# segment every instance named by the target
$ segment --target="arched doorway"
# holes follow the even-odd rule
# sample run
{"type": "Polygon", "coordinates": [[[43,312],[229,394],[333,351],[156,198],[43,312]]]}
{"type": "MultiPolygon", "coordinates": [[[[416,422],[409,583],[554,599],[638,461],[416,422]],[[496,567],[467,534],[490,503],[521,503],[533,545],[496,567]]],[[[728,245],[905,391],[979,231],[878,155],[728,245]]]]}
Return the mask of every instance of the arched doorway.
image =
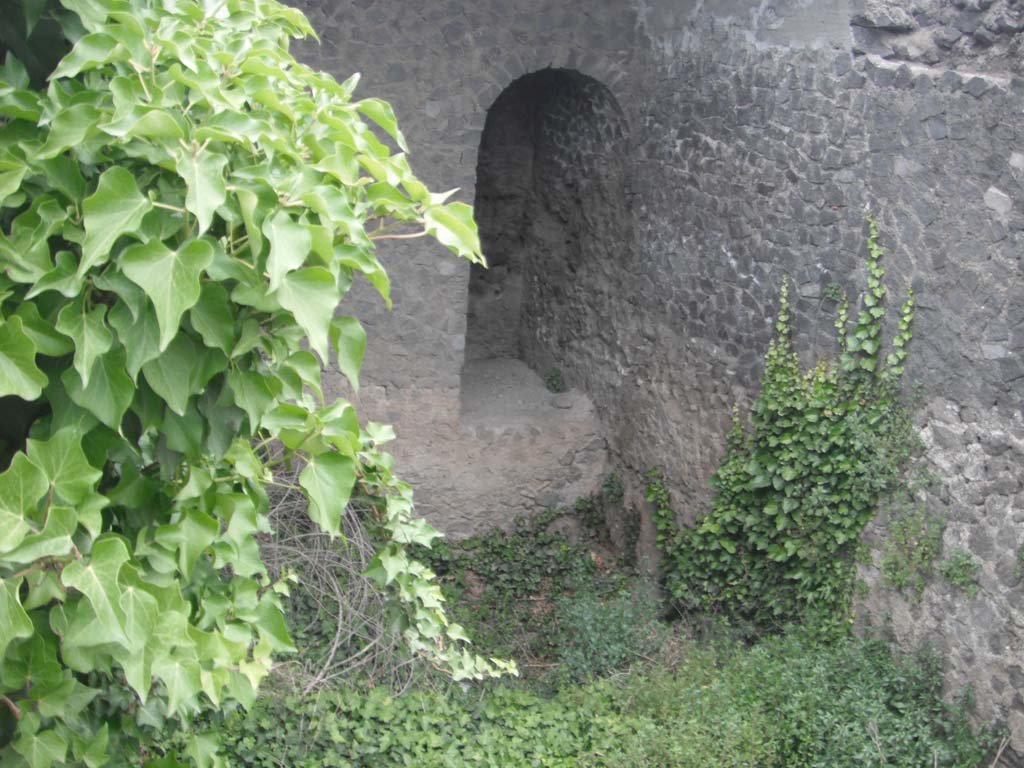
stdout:
{"type": "Polygon", "coordinates": [[[586,385],[589,358],[600,354],[601,336],[610,332],[601,295],[620,286],[631,230],[626,201],[626,122],[617,101],[605,85],[572,69],[546,69],[520,77],[503,91],[488,112],[478,158],[475,210],[488,269],[473,265],[469,285],[464,385],[485,360],[520,359],[543,378],[557,370],[568,384],[586,385]]]}

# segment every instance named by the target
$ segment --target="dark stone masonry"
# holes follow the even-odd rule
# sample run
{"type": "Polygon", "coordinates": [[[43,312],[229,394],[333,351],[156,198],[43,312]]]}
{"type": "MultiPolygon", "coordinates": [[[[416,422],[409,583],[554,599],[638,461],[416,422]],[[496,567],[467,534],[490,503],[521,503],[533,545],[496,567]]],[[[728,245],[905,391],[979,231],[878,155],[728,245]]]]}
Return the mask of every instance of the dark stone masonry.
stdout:
{"type": "MultiPolygon", "coordinates": [[[[941,481],[921,501],[948,520],[943,545],[967,549],[981,565],[976,598],[937,579],[918,601],[885,587],[877,563],[861,569],[871,591],[857,605],[861,623],[889,626],[904,647],[934,646],[945,657],[949,686],[973,685],[981,716],[1009,724],[1015,750],[1024,754],[1024,585],[1018,555],[1024,545],[1024,0],[830,0],[476,0],[294,0],[308,13],[322,40],[301,45],[299,56],[340,77],[362,72],[361,92],[391,100],[410,144],[414,168],[435,188],[461,187],[458,198],[475,204],[490,271],[477,270],[418,240],[390,247],[382,255],[394,281],[394,310],[388,313],[369,290],[357,292],[348,308],[366,319],[371,342],[360,402],[364,415],[396,424],[398,465],[416,486],[420,510],[451,535],[468,534],[596,489],[612,467],[621,473],[635,502],[641,473],[654,465],[666,469],[678,508],[691,519],[708,507],[708,478],[717,466],[733,405],[748,405],[756,390],[783,279],[794,281],[798,348],[810,359],[833,352],[834,282],[852,293],[865,283],[866,211],[880,220],[892,305],[911,284],[919,299],[907,377],[919,391],[918,420],[927,449],[922,461],[941,481]],[[540,382],[556,369],[571,392],[550,394],[540,382]]],[[[884,512],[868,532],[868,542],[883,541],[888,523],[884,512]]]]}

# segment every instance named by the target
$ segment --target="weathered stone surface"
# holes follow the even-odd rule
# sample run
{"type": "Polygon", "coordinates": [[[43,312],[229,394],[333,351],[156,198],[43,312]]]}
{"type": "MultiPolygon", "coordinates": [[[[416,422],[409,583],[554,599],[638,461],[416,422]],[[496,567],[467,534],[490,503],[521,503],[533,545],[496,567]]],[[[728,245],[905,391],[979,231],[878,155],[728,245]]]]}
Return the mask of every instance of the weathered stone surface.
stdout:
{"type": "MultiPolygon", "coordinates": [[[[590,399],[579,388],[555,395],[548,391],[538,375],[519,360],[501,359],[469,363],[463,374],[466,383],[460,397],[454,391],[412,387],[389,391],[373,384],[363,388],[357,401],[361,416],[395,424],[398,438],[392,446],[401,477],[416,488],[417,510],[445,533],[457,537],[470,536],[497,527],[510,528],[517,517],[531,516],[551,507],[571,505],[577,498],[595,492],[610,470],[605,434],[590,399]]],[[[345,391],[330,391],[330,396],[351,396],[345,391]]]]}
{"type": "Polygon", "coordinates": [[[894,0],[850,0],[854,12],[854,23],[861,27],[853,31],[856,44],[861,51],[893,59],[945,67],[958,67],[967,70],[1024,74],[1024,39],[1020,34],[1024,29],[1024,6],[1017,0],[983,0],[979,2],[963,2],[944,0],[917,0],[911,4],[894,0]]]}
{"type": "MultiPolygon", "coordinates": [[[[891,621],[906,647],[932,643],[945,655],[950,685],[973,682],[982,717],[1024,723],[1021,695],[1024,594],[1009,559],[1024,542],[1020,421],[1024,416],[1024,5],[1017,0],[891,3],[910,14],[914,25],[851,26],[856,0],[781,2],[669,0],[597,0],[587,11],[551,0],[302,1],[324,43],[300,45],[302,56],[341,77],[361,70],[365,91],[392,100],[413,151],[411,161],[427,182],[476,203],[493,272],[481,276],[424,241],[405,242],[383,252],[394,282],[395,311],[388,313],[369,289],[356,291],[341,309],[365,318],[370,337],[362,415],[397,423],[399,464],[416,484],[420,509],[454,535],[470,533],[598,485],[606,448],[636,503],[641,471],[664,467],[683,515],[691,520],[708,507],[708,478],[718,464],[733,404],[747,405],[755,394],[781,283],[788,276],[800,287],[794,309],[797,343],[808,361],[834,353],[834,309],[824,288],[834,282],[851,294],[864,283],[865,209],[871,207],[880,223],[894,305],[905,286],[914,285],[919,302],[908,376],[923,392],[927,459],[943,481],[929,501],[948,510],[947,545],[968,547],[982,561],[982,594],[972,601],[938,583],[913,605],[884,588],[876,569],[865,573],[873,590],[862,611],[891,621]],[[465,419],[475,360],[496,356],[523,357],[540,375],[555,366],[594,406],[537,400],[542,418],[513,433],[465,419]],[[522,76],[546,72],[544,88],[520,89],[522,76]],[[567,425],[580,412],[593,420],[567,425]],[[488,109],[499,128],[487,130],[488,109]]],[[[1014,747],[1024,752],[1024,730],[1014,728],[1014,747]]]]}
{"type": "MultiPolygon", "coordinates": [[[[1017,565],[1024,538],[1017,518],[1024,510],[1024,416],[1008,418],[994,409],[966,409],[954,401],[937,397],[924,410],[925,463],[942,481],[941,494],[929,494],[921,499],[931,513],[947,518],[943,549],[964,548],[980,563],[978,595],[972,599],[937,578],[918,600],[886,588],[877,564],[862,568],[862,576],[872,589],[859,608],[863,623],[888,627],[905,646],[941,648],[952,659],[947,680],[952,689],[969,683],[988,711],[1001,713],[1011,726],[1016,751],[1022,751],[1020,723],[1024,711],[1020,706],[1021,681],[1024,674],[1024,648],[1018,639],[1024,626],[1021,573],[1017,565]]],[[[885,520],[880,518],[870,529],[866,540],[880,545],[885,537],[885,520]]]]}
{"type": "Polygon", "coordinates": [[[907,32],[913,30],[917,25],[912,16],[903,8],[901,4],[892,0],[857,0],[851,5],[862,7],[855,9],[851,19],[852,25],[874,29],[901,32],[907,32]]]}
{"type": "Polygon", "coordinates": [[[987,206],[998,214],[1005,216],[1012,210],[1013,204],[1013,200],[1005,193],[995,187],[989,187],[984,196],[984,201],[987,206]]]}

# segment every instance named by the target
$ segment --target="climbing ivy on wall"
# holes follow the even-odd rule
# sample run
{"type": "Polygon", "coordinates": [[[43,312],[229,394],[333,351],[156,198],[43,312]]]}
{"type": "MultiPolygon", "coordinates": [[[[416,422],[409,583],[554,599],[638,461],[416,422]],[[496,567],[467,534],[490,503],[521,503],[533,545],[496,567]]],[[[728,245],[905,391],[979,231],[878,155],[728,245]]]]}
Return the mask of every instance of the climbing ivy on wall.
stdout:
{"type": "MultiPolygon", "coordinates": [[[[0,397],[32,416],[0,467],[0,761],[4,766],[99,765],[132,752],[142,729],[181,729],[200,710],[251,702],[276,653],[292,649],[280,608],[289,580],[272,581],[261,561],[257,537],[268,530],[268,487],[282,482],[277,466],[301,466],[295,489],[306,496],[310,518],[325,532],[338,535],[343,509],[353,503],[383,543],[367,574],[391,596],[393,626],[411,649],[459,678],[491,676],[512,667],[469,654],[461,628],[449,622],[431,572],[406,554],[408,543],[429,544],[439,534],[412,515],[411,489],[393,474],[391,458],[380,447],[392,436],[388,427],[360,423],[350,402],[324,400],[320,367],[335,364],[356,389],[366,338],[358,319],[335,311],[358,275],[367,279],[387,302],[390,281],[374,254],[376,240],[429,234],[463,258],[481,260],[470,208],[430,192],[412,173],[390,105],[376,98],[355,99],[356,76],[341,84],[298,63],[288,52],[288,38],[313,34],[302,13],[269,0],[64,0],[59,22],[72,47],[40,92],[13,54],[0,70],[0,397]]],[[[200,765],[211,761],[212,741],[194,734],[188,750],[200,765]]],[[[24,17],[33,22],[55,5],[23,0],[24,17]]]]}
{"type": "Polygon", "coordinates": [[[911,334],[914,300],[912,290],[902,306],[890,354],[882,356],[885,288],[878,228],[871,218],[867,262],[868,282],[855,322],[849,322],[849,302],[843,295],[837,319],[839,360],[803,368],[791,342],[790,306],[786,284],[781,291],[775,337],[767,353],[761,391],[752,405],[747,429],[738,415],[727,439],[726,455],[711,481],[715,492],[712,509],[690,529],[676,524],[660,474],[649,475],[648,498],[657,505],[658,542],[665,555],[667,585],[673,597],[688,609],[723,612],[765,627],[792,620],[812,621],[830,629],[847,621],[854,578],[854,558],[864,527],[874,515],[879,500],[901,481],[901,468],[916,443],[908,411],[900,399],[899,387],[911,334]]]}

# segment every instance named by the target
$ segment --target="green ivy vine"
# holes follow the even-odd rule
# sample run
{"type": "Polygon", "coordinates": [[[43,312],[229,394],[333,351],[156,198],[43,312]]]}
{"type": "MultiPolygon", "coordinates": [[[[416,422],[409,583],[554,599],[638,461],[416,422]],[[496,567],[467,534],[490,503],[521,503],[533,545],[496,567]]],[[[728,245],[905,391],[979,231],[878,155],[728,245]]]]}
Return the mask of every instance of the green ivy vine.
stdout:
{"type": "Polygon", "coordinates": [[[940,554],[946,523],[944,518],[930,514],[922,504],[908,508],[897,508],[892,515],[888,535],[882,545],[881,569],[886,583],[893,588],[904,590],[919,600],[934,573],[935,563],[940,554]]]}
{"type": "Polygon", "coordinates": [[[767,628],[792,620],[808,621],[825,628],[841,627],[848,619],[854,579],[854,559],[864,527],[874,515],[880,499],[900,484],[902,467],[916,443],[908,411],[900,399],[899,386],[910,337],[915,302],[911,291],[903,305],[889,355],[882,357],[885,288],[878,228],[870,218],[868,282],[855,323],[849,323],[849,300],[843,295],[836,322],[840,359],[803,368],[790,340],[790,308],[787,285],[782,288],[775,336],[767,353],[761,391],[751,407],[749,430],[737,415],[727,440],[725,457],[711,481],[715,492],[712,509],[691,528],[678,525],[659,474],[650,475],[646,498],[658,509],[654,515],[670,593],[685,609],[722,612],[767,628]]]}
{"type": "MultiPolygon", "coordinates": [[[[459,678],[481,678],[515,670],[510,664],[472,655],[461,627],[448,621],[434,575],[405,551],[410,543],[429,545],[440,534],[412,515],[412,489],[396,477],[383,446],[393,435],[386,426],[360,423],[350,402],[324,399],[320,369],[336,365],[356,389],[367,336],[357,318],[336,311],[359,274],[389,302],[389,279],[374,253],[382,239],[431,236],[463,258],[482,259],[470,207],[429,191],[411,171],[392,108],[377,98],[354,99],[357,76],[341,83],[294,60],[288,39],[314,34],[302,13],[269,0],[63,0],[57,19],[72,47],[39,91],[13,54],[0,70],[0,394],[32,423],[8,453],[0,479],[0,761],[4,766],[101,765],[132,752],[145,730],[182,728],[201,711],[251,703],[276,654],[293,650],[280,607],[289,580],[271,581],[260,558],[258,536],[268,531],[268,487],[281,482],[275,468],[295,464],[310,517],[323,531],[337,535],[343,509],[354,504],[383,543],[367,574],[391,595],[393,626],[411,650],[459,678]]],[[[188,752],[200,766],[214,761],[215,740],[194,734],[188,752]]],[[[51,4],[22,0],[24,16],[37,19],[51,4]]]]}

